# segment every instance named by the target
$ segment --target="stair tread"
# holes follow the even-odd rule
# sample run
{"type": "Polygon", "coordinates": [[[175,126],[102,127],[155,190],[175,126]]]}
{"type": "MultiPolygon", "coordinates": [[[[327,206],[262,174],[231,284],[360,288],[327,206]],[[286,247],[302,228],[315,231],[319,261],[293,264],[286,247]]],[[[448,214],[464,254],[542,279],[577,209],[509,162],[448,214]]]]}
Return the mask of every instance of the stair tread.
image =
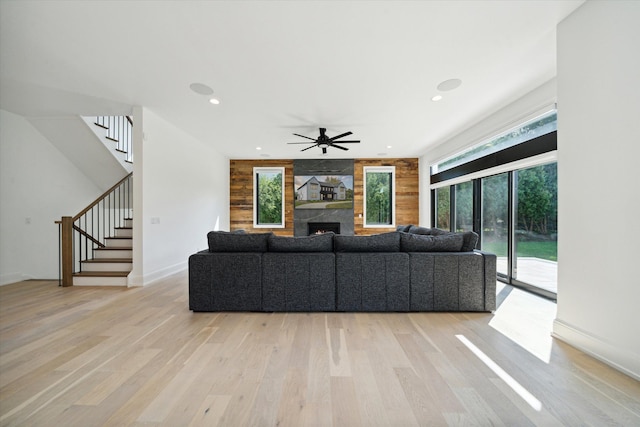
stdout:
{"type": "Polygon", "coordinates": [[[129,236],[118,236],[116,237],[107,237],[104,239],[125,239],[129,240],[133,238],[129,236]]]}
{"type": "Polygon", "coordinates": [[[93,258],[95,259],[91,259],[82,261],[84,263],[132,263],[132,258],[93,258]]]}
{"type": "Polygon", "coordinates": [[[100,247],[102,248],[98,248],[94,249],[94,251],[107,250],[131,250],[134,248],[130,247],[100,247]]]}
{"type": "Polygon", "coordinates": [[[114,229],[119,230],[131,230],[134,228],[132,227],[122,226],[124,227],[114,227],[114,229]]]}
{"type": "Polygon", "coordinates": [[[78,272],[73,274],[74,277],[125,277],[129,275],[131,271],[84,271],[82,272],[78,272]]]}

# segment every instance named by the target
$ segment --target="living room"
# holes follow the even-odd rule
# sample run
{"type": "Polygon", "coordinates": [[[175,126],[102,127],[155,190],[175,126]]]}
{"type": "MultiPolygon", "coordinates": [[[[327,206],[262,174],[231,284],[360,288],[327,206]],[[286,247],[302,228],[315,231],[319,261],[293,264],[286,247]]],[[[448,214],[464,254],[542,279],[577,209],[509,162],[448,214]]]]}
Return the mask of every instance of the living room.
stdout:
{"type": "MultiPolygon", "coordinates": [[[[635,25],[639,12],[636,2],[589,2],[573,4],[568,15],[557,22],[551,37],[557,63],[541,74],[528,77],[526,89],[521,86],[451,128],[437,130],[433,144],[418,153],[396,156],[392,150],[403,144],[386,138],[379,148],[366,138],[379,130],[377,124],[352,136],[362,142],[349,149],[353,159],[418,159],[418,224],[431,226],[430,165],[548,105],[558,104],[558,277],[557,310],[553,335],[636,379],[640,378],[640,342],[634,338],[638,324],[635,305],[640,295],[633,257],[634,239],[640,228],[636,219],[640,198],[632,190],[635,179],[635,156],[640,133],[635,123],[639,110],[640,94],[635,75],[640,66],[633,44],[640,36],[635,25]],[[387,149],[387,156],[377,155],[387,149]]],[[[234,133],[221,133],[212,145],[193,135],[188,126],[181,128],[164,118],[163,106],[151,97],[145,98],[136,85],[103,91],[109,79],[97,83],[87,71],[74,75],[67,55],[82,57],[84,52],[73,50],[56,59],[57,43],[77,43],[68,31],[62,40],[51,37],[51,45],[36,43],[15,28],[30,28],[32,10],[21,10],[16,2],[2,2],[2,18],[1,157],[2,199],[0,275],[3,284],[32,279],[58,278],[57,231],[54,221],[65,215],[73,215],[104,190],[89,179],[32,126],[31,119],[68,114],[118,113],[127,109],[135,121],[134,170],[135,199],[134,238],[134,266],[129,281],[132,286],[146,286],[185,270],[188,256],[207,247],[206,234],[212,230],[232,229],[230,189],[234,177],[230,173],[230,160],[289,160],[300,155],[292,132],[315,137],[323,123],[294,123],[301,127],[264,130],[264,139],[249,141],[252,151],[232,158],[223,153],[234,145],[234,133]],[[273,139],[281,153],[265,157],[266,141],[273,139]],[[82,101],[82,111],[74,109],[77,100],[82,101]],[[53,80],[39,78],[50,73],[53,80]]],[[[233,102],[232,95],[202,75],[185,75],[173,95],[177,102],[206,104],[207,109],[187,119],[187,123],[210,120],[221,108],[229,108],[214,120],[228,120],[239,133],[246,125],[241,111],[250,106],[233,102]],[[221,98],[217,107],[187,89],[194,80],[210,83],[221,98]]],[[[458,75],[465,70],[446,70],[423,87],[421,102],[438,104],[473,84],[472,78],[458,75]],[[462,86],[435,103],[430,100],[440,82],[453,77],[463,78],[462,86]]],[[[333,57],[315,44],[307,48],[318,55],[318,63],[348,65],[350,57],[333,57]]],[[[347,116],[334,118],[327,110],[316,119],[333,120],[340,133],[357,129],[347,116]]],[[[396,117],[394,103],[383,107],[379,117],[395,118],[398,126],[385,132],[402,134],[403,119],[396,117]]],[[[445,111],[450,115],[466,113],[462,105],[448,105],[445,111]]],[[[243,67],[253,70],[260,58],[241,58],[243,67]]],[[[281,114],[301,115],[303,104],[294,104],[281,114]]],[[[166,30],[157,29],[139,44],[151,43],[166,30]]],[[[237,43],[245,45],[256,35],[244,34],[237,43]]],[[[263,103],[273,92],[253,93],[263,103]]],[[[170,48],[184,49],[177,36],[170,48]]],[[[43,9],[56,15],[70,12],[63,7],[59,11],[43,9]]],[[[307,158],[321,157],[316,147],[307,158]]],[[[161,69],[165,63],[158,59],[155,65],[161,69]]],[[[365,85],[369,91],[376,92],[376,86],[365,85]]],[[[90,28],[82,28],[84,34],[93,34],[90,28]]],[[[362,50],[375,49],[364,43],[362,50]]],[[[270,116],[267,107],[260,114],[270,116]]],[[[96,64],[83,64],[85,70],[96,64]]],[[[377,40],[384,47],[384,36],[377,40]]]]}

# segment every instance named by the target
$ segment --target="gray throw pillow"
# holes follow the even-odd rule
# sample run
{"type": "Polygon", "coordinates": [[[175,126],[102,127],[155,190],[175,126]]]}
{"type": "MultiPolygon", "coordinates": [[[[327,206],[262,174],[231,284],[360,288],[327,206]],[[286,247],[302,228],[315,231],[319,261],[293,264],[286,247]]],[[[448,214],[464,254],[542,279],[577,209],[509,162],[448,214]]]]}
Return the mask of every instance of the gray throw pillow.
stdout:
{"type": "Polygon", "coordinates": [[[479,235],[472,231],[468,231],[461,233],[463,237],[463,243],[461,251],[466,252],[473,251],[476,247],[477,243],[479,239],[479,235]]]}
{"type": "Polygon", "coordinates": [[[336,235],[334,239],[335,252],[398,252],[400,249],[400,236],[399,232],[391,232],[368,236],[350,236],[336,235]]]}
{"type": "Polygon", "coordinates": [[[207,235],[210,252],[266,252],[268,249],[268,239],[273,233],[238,233],[219,231],[210,231],[207,235]]]}
{"type": "Polygon", "coordinates": [[[274,252],[333,252],[333,241],[334,233],[324,233],[315,235],[299,237],[270,236],[268,240],[269,246],[269,251],[274,252]]]}
{"type": "Polygon", "coordinates": [[[409,229],[407,232],[415,234],[424,235],[435,235],[433,236],[449,234],[451,232],[435,228],[429,228],[412,225],[411,225],[409,229]]]}
{"type": "Polygon", "coordinates": [[[401,250],[404,252],[460,252],[463,244],[463,235],[458,233],[449,233],[442,235],[435,236],[431,235],[425,235],[409,233],[400,233],[400,240],[401,250]]]}

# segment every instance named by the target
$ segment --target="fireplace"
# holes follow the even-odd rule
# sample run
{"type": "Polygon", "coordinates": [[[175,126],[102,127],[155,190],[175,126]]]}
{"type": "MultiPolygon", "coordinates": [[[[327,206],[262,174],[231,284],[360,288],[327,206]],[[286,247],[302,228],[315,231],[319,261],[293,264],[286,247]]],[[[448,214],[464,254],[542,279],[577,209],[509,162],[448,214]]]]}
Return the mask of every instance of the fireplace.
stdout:
{"type": "Polygon", "coordinates": [[[320,234],[328,232],[332,232],[336,234],[340,234],[340,222],[308,222],[308,235],[320,234]]]}

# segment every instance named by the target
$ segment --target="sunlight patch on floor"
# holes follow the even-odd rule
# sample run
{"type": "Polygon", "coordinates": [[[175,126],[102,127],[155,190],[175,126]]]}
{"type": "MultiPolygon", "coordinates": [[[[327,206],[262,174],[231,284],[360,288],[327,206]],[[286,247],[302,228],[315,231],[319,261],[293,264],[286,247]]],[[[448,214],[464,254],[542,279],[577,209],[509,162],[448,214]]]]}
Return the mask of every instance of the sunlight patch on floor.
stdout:
{"type": "Polygon", "coordinates": [[[556,304],[549,300],[515,288],[510,287],[498,281],[497,286],[498,295],[504,291],[511,290],[498,308],[489,324],[493,328],[516,343],[547,364],[550,360],[552,341],[551,331],[556,314],[556,304]]]}
{"type": "Polygon", "coordinates": [[[542,403],[525,388],[505,371],[496,363],[478,348],[463,335],[456,335],[457,338],[489,368],[535,410],[540,412],[542,408],[542,403]]]}

